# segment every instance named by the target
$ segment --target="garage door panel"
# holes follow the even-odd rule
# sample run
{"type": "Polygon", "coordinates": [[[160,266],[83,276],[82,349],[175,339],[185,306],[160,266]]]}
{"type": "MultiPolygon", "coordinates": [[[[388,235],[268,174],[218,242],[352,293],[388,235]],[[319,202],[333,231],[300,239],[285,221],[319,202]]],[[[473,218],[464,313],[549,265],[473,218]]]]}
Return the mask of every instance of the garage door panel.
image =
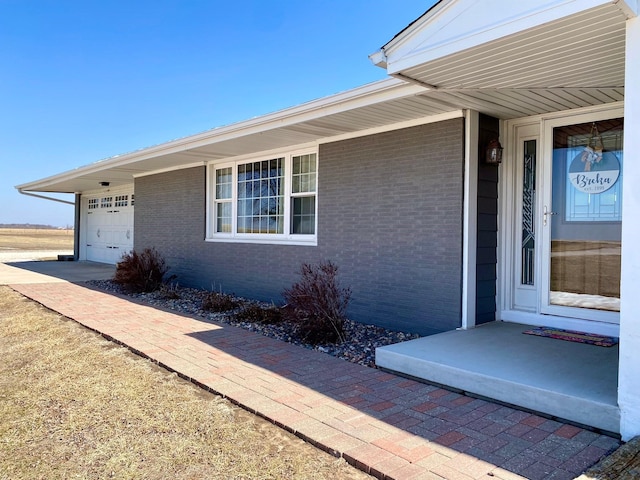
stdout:
{"type": "Polygon", "coordinates": [[[86,259],[92,261],[114,264],[121,260],[122,256],[133,249],[133,208],[131,204],[132,194],[115,195],[103,195],[89,200],[86,217],[86,259]]]}

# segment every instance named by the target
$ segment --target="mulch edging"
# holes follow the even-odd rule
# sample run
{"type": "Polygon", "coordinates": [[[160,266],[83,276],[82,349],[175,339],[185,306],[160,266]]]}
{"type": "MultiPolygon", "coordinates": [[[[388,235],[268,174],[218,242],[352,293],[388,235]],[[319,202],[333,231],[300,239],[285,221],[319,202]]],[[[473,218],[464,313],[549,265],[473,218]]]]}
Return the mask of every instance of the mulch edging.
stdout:
{"type": "Polygon", "coordinates": [[[636,480],[640,478],[640,435],[624,444],[611,454],[603,459],[580,476],[577,480],[636,480]]]}

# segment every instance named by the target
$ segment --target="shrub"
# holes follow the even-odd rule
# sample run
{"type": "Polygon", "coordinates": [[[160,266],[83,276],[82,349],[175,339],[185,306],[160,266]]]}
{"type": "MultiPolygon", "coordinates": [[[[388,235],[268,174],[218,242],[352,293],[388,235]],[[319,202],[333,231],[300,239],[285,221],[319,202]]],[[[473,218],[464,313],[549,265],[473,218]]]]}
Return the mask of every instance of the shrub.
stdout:
{"type": "Polygon", "coordinates": [[[287,303],[286,310],[288,319],[297,324],[298,332],[304,340],[314,344],[344,342],[344,321],[346,317],[346,311],[351,295],[351,288],[340,288],[337,279],[338,267],[328,260],[317,265],[303,264],[300,271],[301,280],[282,292],[287,303]]]}
{"type": "Polygon", "coordinates": [[[210,292],[204,297],[202,304],[202,309],[206,311],[217,312],[224,312],[236,309],[242,304],[234,298],[232,295],[215,292],[210,292]]]}
{"type": "Polygon", "coordinates": [[[180,299],[181,297],[179,288],[178,283],[172,281],[177,277],[174,275],[172,275],[171,278],[166,280],[159,288],[159,292],[161,297],[165,299],[180,299]]]}
{"type": "Polygon", "coordinates": [[[277,324],[282,322],[283,318],[281,309],[274,305],[266,306],[258,305],[260,304],[250,303],[252,304],[245,305],[244,308],[235,315],[237,320],[265,324],[277,324]]]}
{"type": "Polygon", "coordinates": [[[134,250],[122,256],[121,261],[117,263],[116,270],[113,281],[123,286],[125,290],[134,293],[151,292],[156,290],[163,284],[163,280],[165,275],[169,269],[166,265],[164,258],[153,248],[145,248],[140,254],[134,250]]]}

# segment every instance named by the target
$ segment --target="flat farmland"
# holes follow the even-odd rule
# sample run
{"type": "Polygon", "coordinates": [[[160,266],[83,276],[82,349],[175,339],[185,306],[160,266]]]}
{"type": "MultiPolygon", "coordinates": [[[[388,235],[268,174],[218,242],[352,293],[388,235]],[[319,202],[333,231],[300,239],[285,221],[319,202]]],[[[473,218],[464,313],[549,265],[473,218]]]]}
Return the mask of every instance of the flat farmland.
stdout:
{"type": "Polygon", "coordinates": [[[43,229],[13,228],[0,228],[0,262],[35,260],[49,259],[54,258],[60,254],[72,254],[73,250],[74,234],[73,230],[43,229]]]}

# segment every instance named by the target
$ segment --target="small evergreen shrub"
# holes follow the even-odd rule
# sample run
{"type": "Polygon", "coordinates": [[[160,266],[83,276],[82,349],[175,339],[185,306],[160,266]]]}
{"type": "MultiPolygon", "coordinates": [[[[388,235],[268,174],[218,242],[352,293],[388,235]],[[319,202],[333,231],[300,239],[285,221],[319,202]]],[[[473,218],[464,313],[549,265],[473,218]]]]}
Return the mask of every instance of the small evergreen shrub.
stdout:
{"type": "Polygon", "coordinates": [[[202,304],[202,309],[206,311],[215,312],[224,312],[236,309],[242,304],[239,301],[234,299],[233,295],[215,292],[210,292],[204,297],[202,304]]]}
{"type": "Polygon", "coordinates": [[[282,294],[287,303],[286,310],[288,319],[296,324],[299,335],[305,340],[313,344],[326,343],[339,343],[345,341],[344,322],[346,315],[346,311],[351,295],[351,288],[341,288],[337,279],[338,266],[329,261],[325,261],[315,265],[304,263],[300,270],[301,279],[290,288],[284,290],[282,294]]]}
{"type": "Polygon", "coordinates": [[[268,324],[277,324],[283,322],[283,317],[281,309],[274,305],[264,306],[253,303],[244,306],[244,308],[238,312],[235,316],[237,320],[255,323],[268,324]]]}
{"type": "Polygon", "coordinates": [[[134,250],[122,256],[121,261],[117,263],[116,270],[113,281],[119,284],[126,290],[132,293],[136,293],[151,292],[157,290],[163,284],[163,280],[165,275],[169,269],[166,265],[164,258],[153,248],[145,248],[140,254],[134,250]]]}

